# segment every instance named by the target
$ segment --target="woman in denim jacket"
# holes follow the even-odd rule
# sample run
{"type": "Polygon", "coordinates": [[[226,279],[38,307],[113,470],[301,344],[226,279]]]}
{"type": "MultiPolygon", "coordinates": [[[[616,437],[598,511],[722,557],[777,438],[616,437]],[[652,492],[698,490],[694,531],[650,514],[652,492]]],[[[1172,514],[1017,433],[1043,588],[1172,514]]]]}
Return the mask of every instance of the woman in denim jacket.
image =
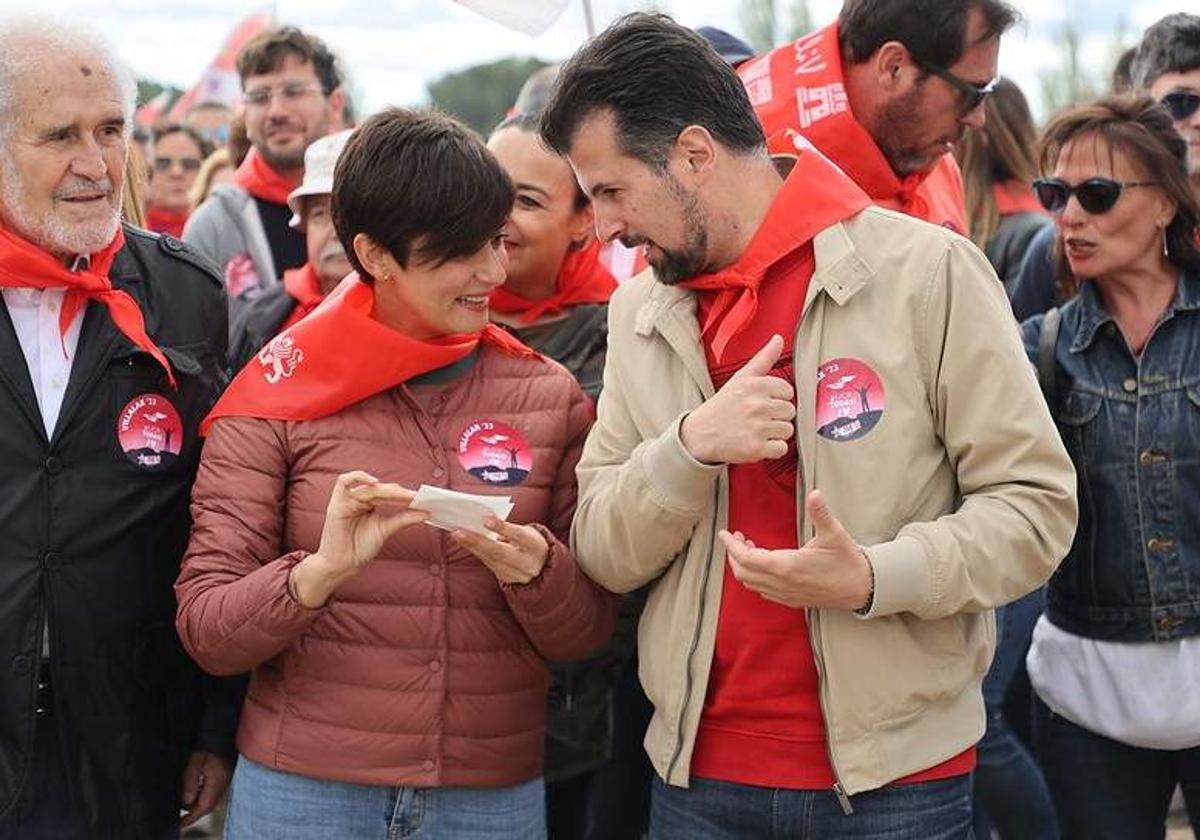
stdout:
{"type": "MultiPolygon", "coordinates": [[[[1027,665],[1036,694],[1035,736],[1065,838],[1160,838],[1174,787],[1182,785],[1196,829],[1200,830],[1200,254],[1197,250],[1197,201],[1187,179],[1187,147],[1164,110],[1149,98],[1110,97],[1064,112],[1045,129],[1041,167],[1053,176],[1034,183],[1040,200],[1055,216],[1061,280],[1079,294],[1062,308],[1057,339],[1045,349],[1052,352],[1056,372],[1051,409],[1079,475],[1080,524],[1070,553],[1048,586],[1047,611],[1037,625],[1027,665]]],[[[1037,361],[1045,316],[1036,316],[1022,325],[1030,357],[1037,361]]]]}

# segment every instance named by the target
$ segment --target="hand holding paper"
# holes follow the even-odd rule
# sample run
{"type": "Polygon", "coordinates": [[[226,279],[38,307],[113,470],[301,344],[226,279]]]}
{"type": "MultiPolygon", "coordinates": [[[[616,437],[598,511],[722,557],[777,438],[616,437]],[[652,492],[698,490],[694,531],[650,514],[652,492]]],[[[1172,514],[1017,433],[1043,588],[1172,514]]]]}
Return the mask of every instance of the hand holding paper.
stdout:
{"type": "Polygon", "coordinates": [[[535,527],[505,522],[513,507],[510,497],[469,494],[422,484],[412,502],[411,509],[429,513],[426,524],[451,531],[454,540],[473,554],[488,567],[502,584],[517,585],[528,583],[540,574],[548,556],[549,544],[535,527]]]}
{"type": "Polygon", "coordinates": [[[510,496],[490,496],[464,493],[421,484],[410,506],[414,510],[425,511],[430,515],[425,523],[449,531],[464,530],[479,534],[494,540],[498,538],[495,532],[484,525],[485,519],[492,516],[500,520],[506,520],[513,507],[510,496]]]}

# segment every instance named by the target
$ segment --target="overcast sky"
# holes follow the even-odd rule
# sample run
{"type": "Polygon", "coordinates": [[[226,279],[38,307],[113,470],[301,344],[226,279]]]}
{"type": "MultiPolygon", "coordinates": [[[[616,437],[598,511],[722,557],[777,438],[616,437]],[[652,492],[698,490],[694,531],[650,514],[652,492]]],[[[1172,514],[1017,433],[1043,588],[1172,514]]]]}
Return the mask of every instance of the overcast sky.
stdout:
{"type": "MultiPolygon", "coordinates": [[[[426,101],[426,84],[446,72],[511,55],[557,60],[569,55],[586,35],[581,0],[573,0],[564,15],[545,35],[533,38],[507,29],[448,0],[281,0],[272,4],[223,0],[42,0],[38,8],[78,18],[98,26],[112,39],[140,77],[188,88],[213,58],[235,21],[258,9],[273,9],[278,20],[299,25],[323,37],[343,59],[363,114],[388,104],[413,105],[426,101]]],[[[1016,0],[1028,19],[1027,26],[1005,37],[1000,58],[1000,71],[1019,82],[1037,106],[1039,71],[1057,66],[1062,59],[1051,45],[1055,31],[1068,16],[1086,30],[1085,61],[1090,66],[1107,71],[1112,41],[1121,20],[1130,34],[1194,0],[1016,0]]],[[[689,26],[710,24],[741,34],[737,0],[659,0],[656,4],[689,26]]],[[[643,6],[636,0],[594,0],[595,19],[600,27],[618,15],[643,6]]],[[[834,19],[841,0],[809,0],[810,11],[820,23],[834,19]]],[[[30,9],[29,0],[0,0],[0,8],[13,11],[30,9]]]]}

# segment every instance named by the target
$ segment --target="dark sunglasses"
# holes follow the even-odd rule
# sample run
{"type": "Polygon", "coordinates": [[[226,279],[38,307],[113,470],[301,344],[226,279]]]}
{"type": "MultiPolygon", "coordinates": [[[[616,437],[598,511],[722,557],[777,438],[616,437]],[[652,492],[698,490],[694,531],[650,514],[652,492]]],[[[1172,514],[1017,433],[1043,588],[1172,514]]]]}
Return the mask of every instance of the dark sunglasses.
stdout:
{"type": "Polygon", "coordinates": [[[168,172],[177,162],[185,172],[198,172],[203,162],[199,158],[191,157],[155,157],[153,164],[155,170],[159,172],[168,172]]]}
{"type": "Polygon", "coordinates": [[[1169,113],[1174,121],[1182,121],[1193,115],[1200,107],[1200,92],[1185,90],[1174,90],[1164,95],[1160,102],[1169,113]]]}
{"type": "Polygon", "coordinates": [[[934,65],[919,63],[920,67],[926,72],[943,80],[956,90],[960,98],[960,107],[963,114],[968,114],[978,108],[985,98],[994,92],[999,82],[999,76],[981,86],[962,78],[948,70],[934,65]]]}
{"type": "Polygon", "coordinates": [[[1039,201],[1046,210],[1052,213],[1062,213],[1072,195],[1076,197],[1080,205],[1086,212],[1097,215],[1107,213],[1117,202],[1124,188],[1154,185],[1158,182],[1121,182],[1106,178],[1095,177],[1071,186],[1060,178],[1038,179],[1033,182],[1033,189],[1039,201]]]}

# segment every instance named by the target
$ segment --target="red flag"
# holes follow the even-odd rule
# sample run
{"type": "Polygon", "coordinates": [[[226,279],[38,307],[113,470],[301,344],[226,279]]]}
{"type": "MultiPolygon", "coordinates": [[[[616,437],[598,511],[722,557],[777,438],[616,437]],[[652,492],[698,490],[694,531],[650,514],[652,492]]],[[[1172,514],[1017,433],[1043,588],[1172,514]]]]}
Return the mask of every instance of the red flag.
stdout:
{"type": "Polygon", "coordinates": [[[257,35],[274,25],[273,14],[265,10],[254,13],[239,22],[227,38],[215,60],[206,68],[199,81],[178,100],[170,111],[170,118],[174,121],[181,121],[193,105],[201,102],[218,101],[234,109],[239,103],[242,95],[240,79],[236,70],[236,58],[241,49],[257,35]]]}

